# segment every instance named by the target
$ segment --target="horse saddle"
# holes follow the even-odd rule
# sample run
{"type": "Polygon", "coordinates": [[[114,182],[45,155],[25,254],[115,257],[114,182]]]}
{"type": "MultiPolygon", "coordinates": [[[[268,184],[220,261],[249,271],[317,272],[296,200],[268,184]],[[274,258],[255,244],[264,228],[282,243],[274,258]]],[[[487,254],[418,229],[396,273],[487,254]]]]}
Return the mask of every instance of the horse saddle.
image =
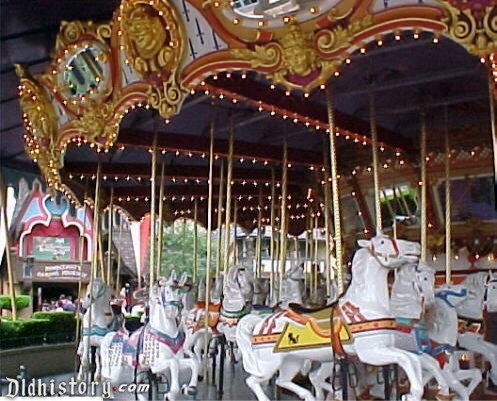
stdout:
{"type": "Polygon", "coordinates": [[[285,313],[285,317],[288,321],[279,337],[274,349],[275,352],[284,352],[290,350],[306,348],[320,347],[328,345],[332,345],[335,352],[339,354],[345,354],[341,344],[351,342],[352,340],[346,324],[339,309],[336,304],[330,305],[316,309],[308,309],[296,304],[290,304],[290,309],[285,313]]]}

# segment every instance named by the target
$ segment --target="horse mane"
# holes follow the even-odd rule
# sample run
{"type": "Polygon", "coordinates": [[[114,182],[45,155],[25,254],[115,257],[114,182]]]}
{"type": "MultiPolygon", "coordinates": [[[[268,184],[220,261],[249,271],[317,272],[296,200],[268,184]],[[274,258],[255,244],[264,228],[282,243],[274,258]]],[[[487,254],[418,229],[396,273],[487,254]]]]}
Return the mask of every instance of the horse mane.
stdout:
{"type": "Polygon", "coordinates": [[[361,248],[355,252],[352,262],[352,272],[356,266],[360,266],[368,262],[368,259],[371,255],[368,249],[364,248],[361,248]]]}
{"type": "Polygon", "coordinates": [[[470,289],[480,289],[484,287],[487,281],[489,273],[487,272],[479,272],[468,275],[461,283],[461,284],[465,285],[470,289]]]}

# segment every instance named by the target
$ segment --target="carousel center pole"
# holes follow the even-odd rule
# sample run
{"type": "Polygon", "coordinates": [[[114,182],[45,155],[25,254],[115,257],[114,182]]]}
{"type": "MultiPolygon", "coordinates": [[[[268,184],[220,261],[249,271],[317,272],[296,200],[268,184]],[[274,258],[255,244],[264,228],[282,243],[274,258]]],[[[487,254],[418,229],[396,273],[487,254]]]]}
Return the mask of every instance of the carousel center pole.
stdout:
{"type": "Polygon", "coordinates": [[[280,236],[279,263],[280,263],[279,270],[279,293],[281,298],[283,291],[283,279],[286,268],[286,254],[287,232],[287,190],[288,156],[288,143],[286,133],[285,133],[283,149],[282,183],[282,197],[281,201],[280,224],[280,236]]]}
{"type": "Polygon", "coordinates": [[[218,197],[217,216],[217,227],[218,231],[216,251],[216,272],[215,274],[216,278],[219,277],[219,273],[221,268],[222,262],[221,248],[222,242],[222,214],[223,204],[224,182],[224,158],[221,162],[220,176],[218,197]]]}
{"type": "Polygon", "coordinates": [[[159,190],[159,221],[158,230],[157,251],[156,274],[157,278],[161,273],[161,264],[163,255],[164,221],[164,200],[165,178],[165,164],[163,160],[161,163],[160,187],[159,190]]]}
{"type": "Polygon", "coordinates": [[[427,204],[426,206],[427,198],[427,182],[426,161],[426,127],[425,114],[423,111],[421,114],[421,123],[420,146],[421,180],[421,255],[420,259],[422,262],[426,262],[427,254],[427,204]]]}
{"type": "MultiPolygon", "coordinates": [[[[209,319],[207,318],[209,302],[210,302],[210,286],[211,249],[212,212],[213,190],[213,175],[214,153],[214,115],[211,116],[210,137],[209,160],[209,171],[208,194],[207,226],[207,251],[205,281],[205,312],[206,316],[205,321],[204,348],[207,351],[208,343],[208,329],[209,319]]],[[[204,377],[206,377],[209,383],[208,368],[208,358],[204,358],[204,377]]]]}
{"type": "Polygon", "coordinates": [[[156,278],[155,274],[156,270],[155,266],[156,260],[156,214],[156,174],[157,152],[157,119],[154,122],[154,132],[153,143],[151,153],[151,178],[150,182],[151,186],[151,190],[150,217],[151,221],[150,228],[149,251],[149,285],[150,299],[151,297],[153,288],[156,278]]]}
{"type": "Polygon", "coordinates": [[[4,186],[2,173],[0,171],[0,204],[2,212],[1,218],[2,218],[4,224],[2,224],[3,230],[3,234],[5,237],[5,252],[7,268],[8,275],[9,291],[10,298],[11,304],[12,320],[15,321],[17,320],[17,309],[15,301],[15,293],[12,262],[11,255],[10,243],[8,235],[8,227],[7,210],[6,187],[4,186]]]}
{"type": "Polygon", "coordinates": [[[382,226],[381,205],[380,198],[379,169],[378,144],[378,136],[377,131],[376,120],[375,103],[374,94],[370,85],[368,93],[369,102],[370,125],[372,144],[373,166],[374,194],[375,204],[375,208],[376,228],[378,233],[382,231],[383,227],[382,226]]]}
{"type": "Polygon", "coordinates": [[[337,155],[336,147],[335,124],[335,119],[333,105],[333,99],[331,89],[326,90],[327,98],[327,109],[329,128],[330,156],[331,168],[333,209],[334,225],[335,255],[336,261],[338,294],[342,294],[344,292],[343,267],[343,253],[341,227],[341,217],[339,193],[338,178],[337,155]]]}
{"type": "Polygon", "coordinates": [[[445,104],[444,113],[445,149],[445,224],[445,232],[446,236],[445,240],[446,258],[445,262],[446,276],[446,283],[450,285],[452,283],[451,270],[452,253],[451,242],[451,194],[450,171],[450,146],[448,124],[448,106],[445,104]]]}
{"type": "Polygon", "coordinates": [[[226,189],[226,199],[225,222],[224,250],[224,263],[223,270],[225,276],[230,264],[230,255],[229,248],[231,236],[231,208],[232,186],[233,164],[233,150],[234,132],[233,119],[231,116],[230,121],[230,127],[228,136],[228,147],[227,166],[226,189]]]}

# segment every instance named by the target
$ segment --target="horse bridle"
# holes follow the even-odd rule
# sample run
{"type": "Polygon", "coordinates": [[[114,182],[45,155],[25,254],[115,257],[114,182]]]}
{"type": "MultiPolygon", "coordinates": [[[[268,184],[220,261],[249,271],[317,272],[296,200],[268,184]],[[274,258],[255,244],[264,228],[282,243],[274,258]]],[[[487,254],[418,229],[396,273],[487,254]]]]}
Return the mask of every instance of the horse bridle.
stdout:
{"type": "MultiPolygon", "coordinates": [[[[160,295],[160,296],[162,303],[162,307],[172,306],[179,307],[179,302],[176,300],[169,300],[169,301],[165,299],[164,291],[162,290],[165,288],[161,288],[160,295]]],[[[176,284],[178,283],[172,283],[174,284],[169,287],[175,288],[179,288],[180,287],[176,284]]]]}
{"type": "Polygon", "coordinates": [[[96,296],[93,296],[93,294],[88,294],[90,295],[90,299],[91,303],[94,303],[97,299],[101,298],[105,293],[106,289],[107,288],[103,285],[102,284],[97,292],[96,296]]]}

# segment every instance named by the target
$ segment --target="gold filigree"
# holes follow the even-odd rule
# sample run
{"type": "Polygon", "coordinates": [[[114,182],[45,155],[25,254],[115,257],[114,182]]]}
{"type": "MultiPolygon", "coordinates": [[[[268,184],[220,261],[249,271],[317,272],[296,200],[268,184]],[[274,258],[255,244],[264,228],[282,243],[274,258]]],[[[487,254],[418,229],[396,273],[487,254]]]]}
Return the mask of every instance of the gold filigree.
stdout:
{"type": "Polygon", "coordinates": [[[91,142],[98,142],[103,143],[108,142],[109,133],[110,134],[114,133],[114,129],[108,120],[113,116],[113,106],[111,102],[102,103],[93,99],[89,99],[84,112],[78,119],[73,121],[73,126],[79,130],[80,130],[81,134],[91,142]]]}
{"type": "Polygon", "coordinates": [[[32,160],[38,163],[41,172],[49,184],[54,181],[54,177],[58,175],[58,171],[60,167],[60,152],[56,145],[56,140],[57,124],[55,112],[52,104],[45,89],[32,78],[26,68],[16,63],[15,70],[20,80],[19,101],[22,112],[26,130],[25,139],[25,144],[26,152],[32,160]]]}
{"type": "Polygon", "coordinates": [[[244,60],[249,62],[252,68],[271,68],[277,66],[280,62],[282,56],[282,52],[281,48],[273,43],[263,46],[259,45],[255,45],[254,50],[248,49],[232,49],[230,52],[231,56],[235,58],[240,60],[244,60]]]}
{"type": "Polygon", "coordinates": [[[150,86],[147,92],[147,101],[150,106],[158,110],[161,117],[168,118],[177,113],[179,105],[184,96],[184,93],[176,81],[175,77],[173,74],[168,81],[162,83],[162,85],[155,84],[150,86]]]}
{"type": "Polygon", "coordinates": [[[369,15],[362,18],[352,21],[345,27],[338,25],[332,29],[323,29],[316,34],[316,44],[319,51],[324,54],[329,54],[334,52],[338,49],[345,47],[350,46],[351,42],[357,34],[372,25],[372,16],[369,15]]]}
{"type": "Polygon", "coordinates": [[[453,5],[448,1],[444,1],[447,14],[442,20],[447,26],[448,35],[456,42],[462,45],[471,53],[480,57],[488,55],[497,49],[497,6],[492,4],[479,12],[471,8],[457,7],[453,5]]]}

